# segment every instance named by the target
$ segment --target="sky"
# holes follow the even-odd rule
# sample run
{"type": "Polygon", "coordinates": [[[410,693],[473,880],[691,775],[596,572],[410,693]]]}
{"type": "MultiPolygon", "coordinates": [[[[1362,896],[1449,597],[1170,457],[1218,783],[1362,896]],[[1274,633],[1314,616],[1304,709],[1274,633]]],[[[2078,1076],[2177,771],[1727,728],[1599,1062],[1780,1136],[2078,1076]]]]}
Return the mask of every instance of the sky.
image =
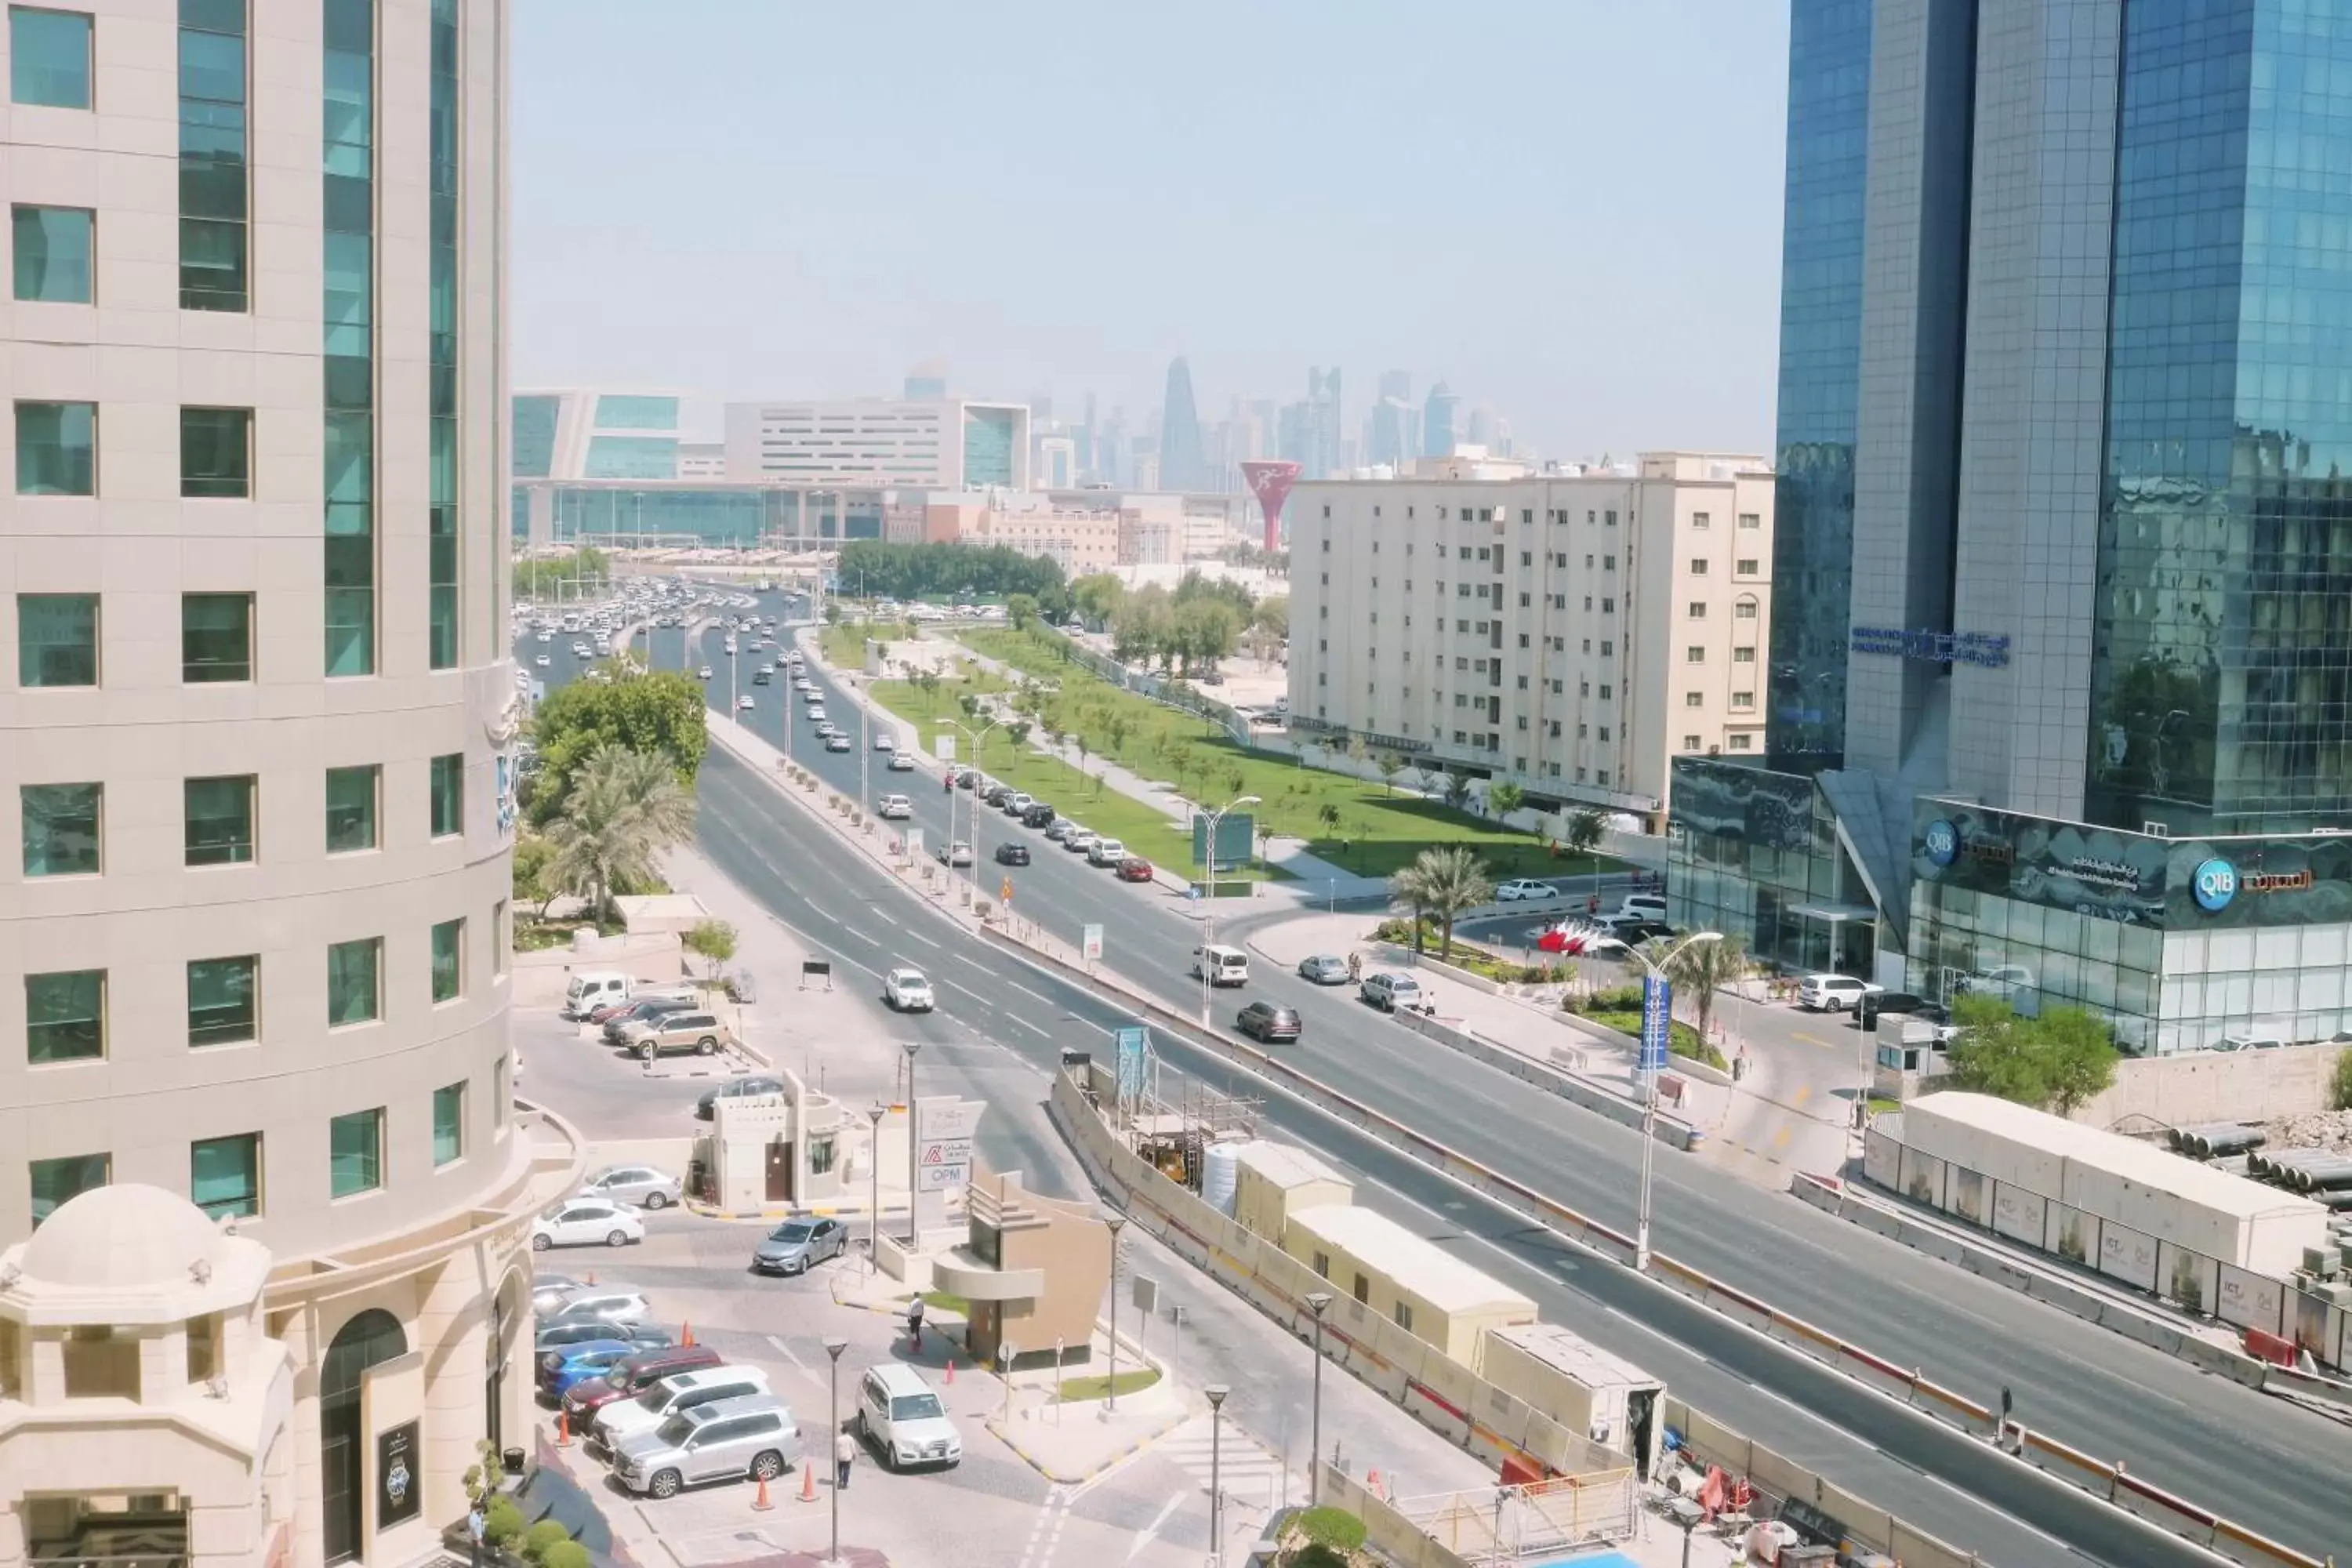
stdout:
{"type": "Polygon", "coordinates": [[[1670,447],[1769,452],[1773,413],[1787,36],[1785,0],[514,0],[511,121],[513,371],[517,386],[647,386],[688,395],[689,422],[712,437],[725,399],[893,395],[916,363],[943,360],[955,392],[1019,399],[1047,393],[1067,420],[1090,390],[1137,425],[1160,401],[1170,358],[1187,355],[1204,422],[1239,397],[1302,398],[1309,364],[1343,368],[1346,434],[1355,435],[1381,370],[1411,370],[1415,401],[1440,377],[1468,405],[1489,403],[1547,457],[1579,458],[1670,447]]]}

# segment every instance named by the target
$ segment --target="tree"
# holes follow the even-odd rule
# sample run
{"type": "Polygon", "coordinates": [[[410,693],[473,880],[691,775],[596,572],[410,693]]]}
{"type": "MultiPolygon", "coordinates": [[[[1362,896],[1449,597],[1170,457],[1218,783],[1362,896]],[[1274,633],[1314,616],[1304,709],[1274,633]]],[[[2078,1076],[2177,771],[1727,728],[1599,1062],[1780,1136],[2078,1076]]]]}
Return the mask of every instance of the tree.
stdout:
{"type": "Polygon", "coordinates": [[[608,745],[593,752],[581,766],[559,814],[545,831],[555,851],[550,875],[564,889],[587,896],[592,918],[606,919],[612,908],[612,890],[616,883],[648,880],[654,876],[660,852],[685,841],[694,830],[695,799],[684,790],[666,756],[608,745]]]}
{"type": "Polygon", "coordinates": [[[1444,793],[1446,805],[1458,811],[1465,808],[1473,791],[1473,780],[1468,773],[1457,771],[1448,771],[1444,773],[1444,793]]]}
{"type": "Polygon", "coordinates": [[[1506,820],[1525,804],[1525,790],[1517,784],[1506,781],[1491,784],[1486,792],[1485,802],[1487,811],[1499,822],[1506,820]]]}
{"type": "Polygon", "coordinates": [[[1650,944],[1663,961],[1661,969],[1678,994],[1687,1000],[1693,1011],[1697,1033],[1703,1041],[1706,1037],[1718,989],[1745,976],[1750,966],[1742,939],[1727,933],[1717,942],[1700,942],[1685,940],[1675,945],[1662,942],[1650,944]]]}
{"type": "Polygon", "coordinates": [[[1039,604],[1034,595],[1023,593],[1010,595],[1006,602],[1009,623],[1015,631],[1025,631],[1036,621],[1039,604]]]}
{"type": "Polygon", "coordinates": [[[1605,818],[1599,811],[1584,807],[1572,813],[1565,824],[1564,841],[1571,850],[1589,856],[1598,847],[1605,831],[1605,818]]]}
{"type": "Polygon", "coordinates": [[[1113,755],[1123,755],[1125,746],[1132,730],[1132,723],[1126,714],[1115,710],[1105,723],[1105,730],[1110,743],[1110,751],[1113,755]]]}
{"type": "Polygon", "coordinates": [[[1068,595],[1073,607],[1090,626],[1107,626],[1128,601],[1128,590],[1115,573],[1097,573],[1080,577],[1068,584],[1068,595]]]}
{"type": "Polygon", "coordinates": [[[1033,723],[1024,719],[1013,721],[1003,726],[1003,731],[1014,748],[1020,747],[1029,737],[1033,730],[1033,723]]]}
{"type": "Polygon", "coordinates": [[[1087,765],[1090,752],[1089,738],[1081,731],[1072,735],[1071,740],[1079,756],[1081,775],[1087,777],[1087,765]]]}
{"type": "Polygon", "coordinates": [[[2048,1007],[2036,1018],[2022,1017],[2000,996],[1963,993],[1955,999],[1954,1020],[1960,1028],[1948,1051],[1953,1086],[2069,1115],[2112,1083],[2118,1057],[2107,1026],[2083,1008],[2048,1007]]]}
{"type": "Polygon", "coordinates": [[[535,917],[544,920],[548,904],[563,890],[550,876],[555,854],[552,845],[541,834],[526,831],[518,836],[512,858],[513,898],[519,902],[536,906],[535,917]]]}
{"type": "MultiPolygon", "coordinates": [[[[1257,842],[1261,868],[1270,868],[1270,842],[1276,835],[1275,826],[1270,820],[1261,817],[1255,821],[1255,833],[1257,842]]],[[[2339,1070],[2338,1076],[2348,1085],[2352,1085],[2352,1075],[2339,1070]]],[[[2352,1061],[2352,1053],[2347,1053],[2342,1060],[2352,1061]]]]}
{"type": "Polygon", "coordinates": [[[682,945],[687,951],[705,959],[709,966],[707,979],[716,981],[723,965],[734,957],[738,945],[738,931],[731,923],[715,919],[700,921],[687,932],[682,940],[682,945]]]}
{"type": "Polygon", "coordinates": [[[1385,793],[1392,795],[1396,775],[1406,766],[1403,757],[1393,751],[1383,749],[1374,753],[1373,762],[1383,781],[1385,793]]]}
{"type": "Polygon", "coordinates": [[[1468,847],[1458,846],[1423,850],[1409,866],[1391,877],[1391,895],[1436,918],[1441,923],[1441,959],[1449,958],[1456,920],[1465,912],[1492,900],[1495,887],[1483,863],[1468,847]]]}
{"type": "Polygon", "coordinates": [[[699,682],[682,671],[625,674],[606,682],[574,681],[551,693],[540,706],[531,724],[541,763],[532,799],[534,816],[543,824],[562,807],[572,793],[575,774],[591,754],[608,747],[658,756],[667,763],[681,785],[691,787],[708,744],[704,717],[706,702],[699,682]]]}
{"type": "Polygon", "coordinates": [[[1336,835],[1341,817],[1340,807],[1334,802],[1326,801],[1317,811],[1318,821],[1328,835],[1336,835]]]}

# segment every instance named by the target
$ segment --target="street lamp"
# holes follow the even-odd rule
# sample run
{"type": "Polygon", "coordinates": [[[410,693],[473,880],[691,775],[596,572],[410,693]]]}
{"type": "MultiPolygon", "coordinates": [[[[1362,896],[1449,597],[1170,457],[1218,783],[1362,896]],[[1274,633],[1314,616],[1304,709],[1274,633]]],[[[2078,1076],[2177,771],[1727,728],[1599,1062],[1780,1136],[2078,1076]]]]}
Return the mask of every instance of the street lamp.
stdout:
{"type": "Polygon", "coordinates": [[[869,1152],[870,1192],[868,1250],[869,1277],[878,1273],[878,1245],[881,1226],[878,1191],[879,1157],[878,1138],[879,1122],[887,1113],[887,1107],[877,1101],[866,1109],[870,1131],[869,1152]]]}
{"type": "MultiPolygon", "coordinates": [[[[1649,1264],[1652,1203],[1652,1188],[1657,1093],[1655,1071],[1642,1071],[1637,1055],[1637,1075],[1642,1080],[1643,1105],[1636,1237],[1633,1265],[1638,1271],[1646,1271],[1649,1264]]],[[[1589,943],[1587,948],[1614,947],[1643,966],[1650,977],[1664,983],[1664,970],[1681,952],[1696,945],[1723,941],[1722,933],[1710,931],[1692,933],[1654,961],[1646,953],[1616,937],[1601,937],[1589,943]]],[[[1669,1008],[1667,1026],[1670,1037],[1672,1020],[1669,1008]]]]}
{"type": "Polygon", "coordinates": [[[1334,1298],[1328,1291],[1316,1291],[1304,1298],[1314,1317],[1314,1357],[1310,1436],[1310,1504],[1319,1504],[1320,1441],[1319,1436],[1321,1366],[1323,1358],[1322,1344],[1325,1316],[1334,1298]]]}
{"type": "Polygon", "coordinates": [[[838,1363],[846,1346],[846,1340],[839,1338],[829,1338],[823,1342],[830,1361],[829,1374],[828,1424],[834,1453],[836,1483],[832,1490],[831,1517],[831,1548],[828,1563],[838,1564],[841,1561],[839,1536],[839,1504],[841,1475],[837,1458],[841,1430],[838,1410],[838,1363]]]}
{"type": "Polygon", "coordinates": [[[908,1041],[902,1045],[906,1061],[906,1086],[908,1134],[908,1193],[909,1213],[908,1244],[910,1258],[919,1247],[916,1195],[918,1191],[919,1152],[916,1136],[916,1104],[915,1064],[922,1044],[919,1041],[908,1041]]]}
{"type": "MultiPolygon", "coordinates": [[[[1006,721],[1001,718],[993,721],[975,731],[966,724],[941,717],[935,721],[963,734],[971,748],[971,764],[976,776],[982,767],[981,748],[987,735],[1006,721]]],[[[971,846],[971,863],[968,868],[970,894],[976,898],[979,852],[977,827],[978,790],[975,786],[968,811],[969,829],[975,835],[971,846]]],[[[948,826],[949,876],[952,879],[953,868],[951,858],[955,806],[954,773],[950,771],[950,807],[948,826]]]]}
{"type": "Polygon", "coordinates": [[[1202,957],[1197,966],[1202,978],[1201,1023],[1205,1029],[1211,1023],[1211,979],[1213,965],[1207,950],[1213,942],[1215,880],[1215,861],[1219,826],[1224,816],[1236,806],[1259,804],[1262,798],[1254,795],[1241,795],[1230,801],[1223,806],[1208,814],[1208,826],[1204,845],[1207,881],[1207,902],[1204,912],[1204,934],[1202,957]]]}
{"type": "Polygon", "coordinates": [[[1115,1414],[1117,1391],[1117,1311],[1118,1294],[1119,1235],[1129,1219],[1125,1215],[1114,1212],[1105,1218],[1111,1237],[1110,1257],[1110,1275],[1109,1351],[1107,1402],[1108,1411],[1115,1414]]]}
{"type": "Polygon", "coordinates": [[[1221,1409],[1231,1390],[1224,1384],[1213,1384],[1207,1386],[1204,1392],[1212,1406],[1212,1516],[1211,1521],[1213,1562],[1220,1568],[1223,1563],[1223,1545],[1222,1521],[1221,1458],[1221,1409]]]}

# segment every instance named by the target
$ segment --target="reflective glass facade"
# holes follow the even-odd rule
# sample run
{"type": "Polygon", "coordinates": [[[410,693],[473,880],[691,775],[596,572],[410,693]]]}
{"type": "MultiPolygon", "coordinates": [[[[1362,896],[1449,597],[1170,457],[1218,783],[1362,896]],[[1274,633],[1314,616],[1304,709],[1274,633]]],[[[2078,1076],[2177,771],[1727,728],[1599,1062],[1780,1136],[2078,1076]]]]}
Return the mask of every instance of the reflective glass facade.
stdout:
{"type": "Polygon", "coordinates": [[[516,479],[547,478],[551,475],[562,399],[554,395],[516,395],[511,399],[512,419],[512,470],[516,479]]]}
{"type": "Polygon", "coordinates": [[[179,0],[179,237],[180,301],[183,309],[245,312],[249,303],[249,216],[247,27],[244,0],[179,0]]]}
{"type": "Polygon", "coordinates": [[[707,487],[683,483],[642,488],[550,485],[517,485],[512,508],[512,532],[517,542],[530,542],[533,516],[542,517],[544,543],[568,543],[576,540],[663,540],[744,548],[803,540],[828,542],[882,537],[883,506],[878,494],[751,486],[707,487]]]}
{"type": "Polygon", "coordinates": [[[458,0],[433,0],[430,18],[428,331],[428,663],[434,670],[456,668],[459,655],[459,585],[457,361],[458,271],[458,0]]]}
{"type": "Polygon", "coordinates": [[[963,483],[968,486],[1011,486],[1015,482],[1014,450],[1019,422],[1013,412],[1000,410],[967,409],[964,416],[963,483]]]}
{"type": "Polygon", "coordinates": [[[2352,269],[2346,261],[2352,215],[2352,11],[2278,0],[2138,0],[2125,8],[2107,418],[2091,693],[2086,815],[2125,827],[2157,820],[2181,833],[2285,831],[2341,820],[2352,808],[2352,269]]]}
{"type": "Polygon", "coordinates": [[[1834,814],[1810,777],[1742,764],[1682,756],[1675,761],[1669,842],[1668,920],[1680,929],[1738,933],[1755,958],[1795,972],[1839,971],[1864,976],[1871,973],[1875,936],[1866,891],[1836,840],[1834,814]]]}
{"type": "Polygon", "coordinates": [[[1857,417],[1872,0],[1792,0],[1776,464],[1774,598],[1766,750],[1776,764],[1805,770],[1836,763],[1843,754],[1853,521],[1853,455],[1857,417]]]}
{"type": "Polygon", "coordinates": [[[597,397],[594,414],[594,426],[599,429],[640,429],[675,432],[678,426],[679,401],[677,397],[636,395],[607,395],[597,397]]]}
{"type": "Polygon", "coordinates": [[[373,0],[324,0],[323,179],[325,509],[324,524],[325,673],[331,678],[373,675],[376,667],[375,431],[374,426],[373,120],[374,21],[373,0]]]}
{"type": "MultiPolygon", "coordinates": [[[[677,441],[675,437],[633,437],[597,435],[591,437],[583,477],[589,479],[665,479],[676,478],[677,441]]],[[[600,399],[600,406],[615,399],[600,399]]]]}

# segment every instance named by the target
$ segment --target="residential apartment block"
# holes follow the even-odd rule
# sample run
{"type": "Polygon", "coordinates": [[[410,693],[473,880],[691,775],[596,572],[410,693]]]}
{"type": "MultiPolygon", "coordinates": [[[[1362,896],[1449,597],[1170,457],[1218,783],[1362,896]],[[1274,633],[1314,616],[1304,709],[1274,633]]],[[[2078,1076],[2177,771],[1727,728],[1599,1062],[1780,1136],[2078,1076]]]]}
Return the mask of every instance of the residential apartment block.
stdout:
{"type": "Polygon", "coordinates": [[[1290,710],[1294,725],[1520,786],[1532,799],[1653,814],[1664,808],[1672,756],[1760,753],[1771,597],[1773,475],[1760,457],[1666,452],[1643,454],[1629,468],[1482,479],[1453,477],[1480,470],[1448,459],[1423,465],[1427,478],[1301,483],[1291,496],[1290,710]]]}

